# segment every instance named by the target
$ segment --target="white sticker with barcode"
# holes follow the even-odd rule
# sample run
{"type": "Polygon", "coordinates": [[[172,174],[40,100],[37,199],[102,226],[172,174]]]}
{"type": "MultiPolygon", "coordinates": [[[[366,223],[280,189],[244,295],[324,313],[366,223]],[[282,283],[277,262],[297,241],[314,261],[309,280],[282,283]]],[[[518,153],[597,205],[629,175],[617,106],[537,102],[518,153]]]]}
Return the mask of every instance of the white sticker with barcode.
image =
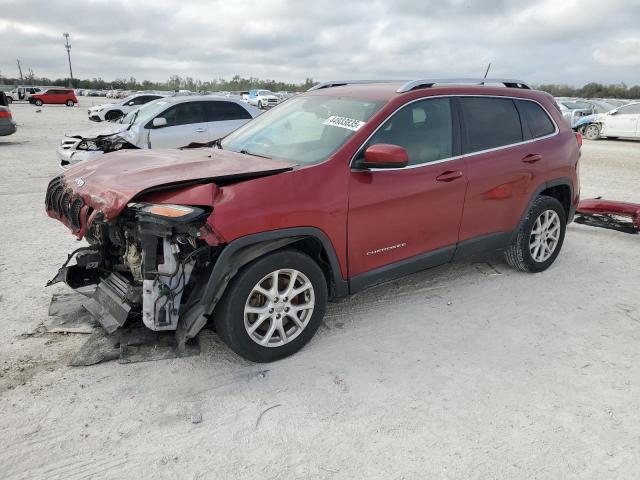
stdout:
{"type": "Polygon", "coordinates": [[[348,129],[354,131],[359,130],[365,123],[365,122],[350,118],[346,117],[336,116],[331,116],[323,122],[323,125],[335,126],[336,127],[348,129]]]}

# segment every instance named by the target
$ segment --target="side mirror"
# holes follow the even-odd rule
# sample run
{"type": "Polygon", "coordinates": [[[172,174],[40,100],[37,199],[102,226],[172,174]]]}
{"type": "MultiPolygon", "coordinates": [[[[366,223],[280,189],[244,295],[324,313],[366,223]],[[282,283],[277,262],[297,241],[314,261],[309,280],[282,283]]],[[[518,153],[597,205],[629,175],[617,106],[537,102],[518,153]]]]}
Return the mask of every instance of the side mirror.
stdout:
{"type": "Polygon", "coordinates": [[[408,153],[404,148],[397,145],[387,144],[374,144],[367,148],[364,155],[365,159],[360,165],[365,168],[402,168],[407,166],[408,162],[408,153]]]}
{"type": "Polygon", "coordinates": [[[167,126],[167,119],[163,117],[157,117],[153,119],[152,124],[155,128],[159,128],[167,126]]]}

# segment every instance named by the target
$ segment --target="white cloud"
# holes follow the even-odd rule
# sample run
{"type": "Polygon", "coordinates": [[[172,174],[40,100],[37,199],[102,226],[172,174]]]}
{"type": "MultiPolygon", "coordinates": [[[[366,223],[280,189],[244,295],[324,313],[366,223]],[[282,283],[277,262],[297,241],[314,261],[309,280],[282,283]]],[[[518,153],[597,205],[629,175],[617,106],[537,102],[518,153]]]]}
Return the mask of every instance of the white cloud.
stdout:
{"type": "Polygon", "coordinates": [[[639,47],[637,33],[640,16],[640,0],[543,0],[536,2],[523,0],[368,0],[307,2],[292,0],[233,0],[198,1],[156,0],[71,2],[67,0],[23,0],[18,8],[3,6],[0,24],[0,71],[6,76],[15,76],[15,57],[37,74],[54,78],[66,76],[66,55],[61,32],[71,32],[73,71],[80,78],[135,77],[141,79],[164,80],[174,73],[206,80],[235,74],[299,82],[310,76],[316,79],[377,77],[382,78],[428,76],[478,76],[491,61],[493,75],[516,77],[532,82],[565,82],[579,84],[591,81],[640,83],[637,73],[639,47]]]}
{"type": "Polygon", "coordinates": [[[611,67],[640,67],[640,36],[626,36],[624,37],[617,37],[604,42],[594,50],[593,57],[600,65],[611,67]]]}

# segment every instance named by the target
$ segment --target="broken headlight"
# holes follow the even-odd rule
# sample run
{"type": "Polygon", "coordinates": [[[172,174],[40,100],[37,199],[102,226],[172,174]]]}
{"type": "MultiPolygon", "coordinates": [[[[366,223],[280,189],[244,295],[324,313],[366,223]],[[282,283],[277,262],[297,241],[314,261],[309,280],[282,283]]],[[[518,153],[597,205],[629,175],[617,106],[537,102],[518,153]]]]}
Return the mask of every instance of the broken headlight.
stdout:
{"type": "Polygon", "coordinates": [[[78,144],[77,149],[80,150],[100,150],[100,149],[96,142],[91,140],[83,140],[78,144]]]}
{"type": "Polygon", "coordinates": [[[204,209],[190,206],[171,204],[139,203],[130,203],[127,208],[136,215],[135,216],[139,221],[144,222],[158,223],[168,225],[196,225],[200,226],[206,219],[209,213],[204,209]]]}

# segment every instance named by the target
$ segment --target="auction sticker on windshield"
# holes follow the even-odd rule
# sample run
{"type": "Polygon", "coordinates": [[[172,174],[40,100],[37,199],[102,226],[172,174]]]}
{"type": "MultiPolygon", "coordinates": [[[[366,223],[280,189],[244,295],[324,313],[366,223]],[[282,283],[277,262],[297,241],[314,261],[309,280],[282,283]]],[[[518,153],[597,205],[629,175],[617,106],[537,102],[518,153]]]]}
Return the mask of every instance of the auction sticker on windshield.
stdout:
{"type": "Polygon", "coordinates": [[[336,116],[331,116],[323,122],[323,125],[335,126],[336,127],[348,129],[354,131],[359,130],[365,123],[365,122],[350,118],[346,117],[336,116]]]}

